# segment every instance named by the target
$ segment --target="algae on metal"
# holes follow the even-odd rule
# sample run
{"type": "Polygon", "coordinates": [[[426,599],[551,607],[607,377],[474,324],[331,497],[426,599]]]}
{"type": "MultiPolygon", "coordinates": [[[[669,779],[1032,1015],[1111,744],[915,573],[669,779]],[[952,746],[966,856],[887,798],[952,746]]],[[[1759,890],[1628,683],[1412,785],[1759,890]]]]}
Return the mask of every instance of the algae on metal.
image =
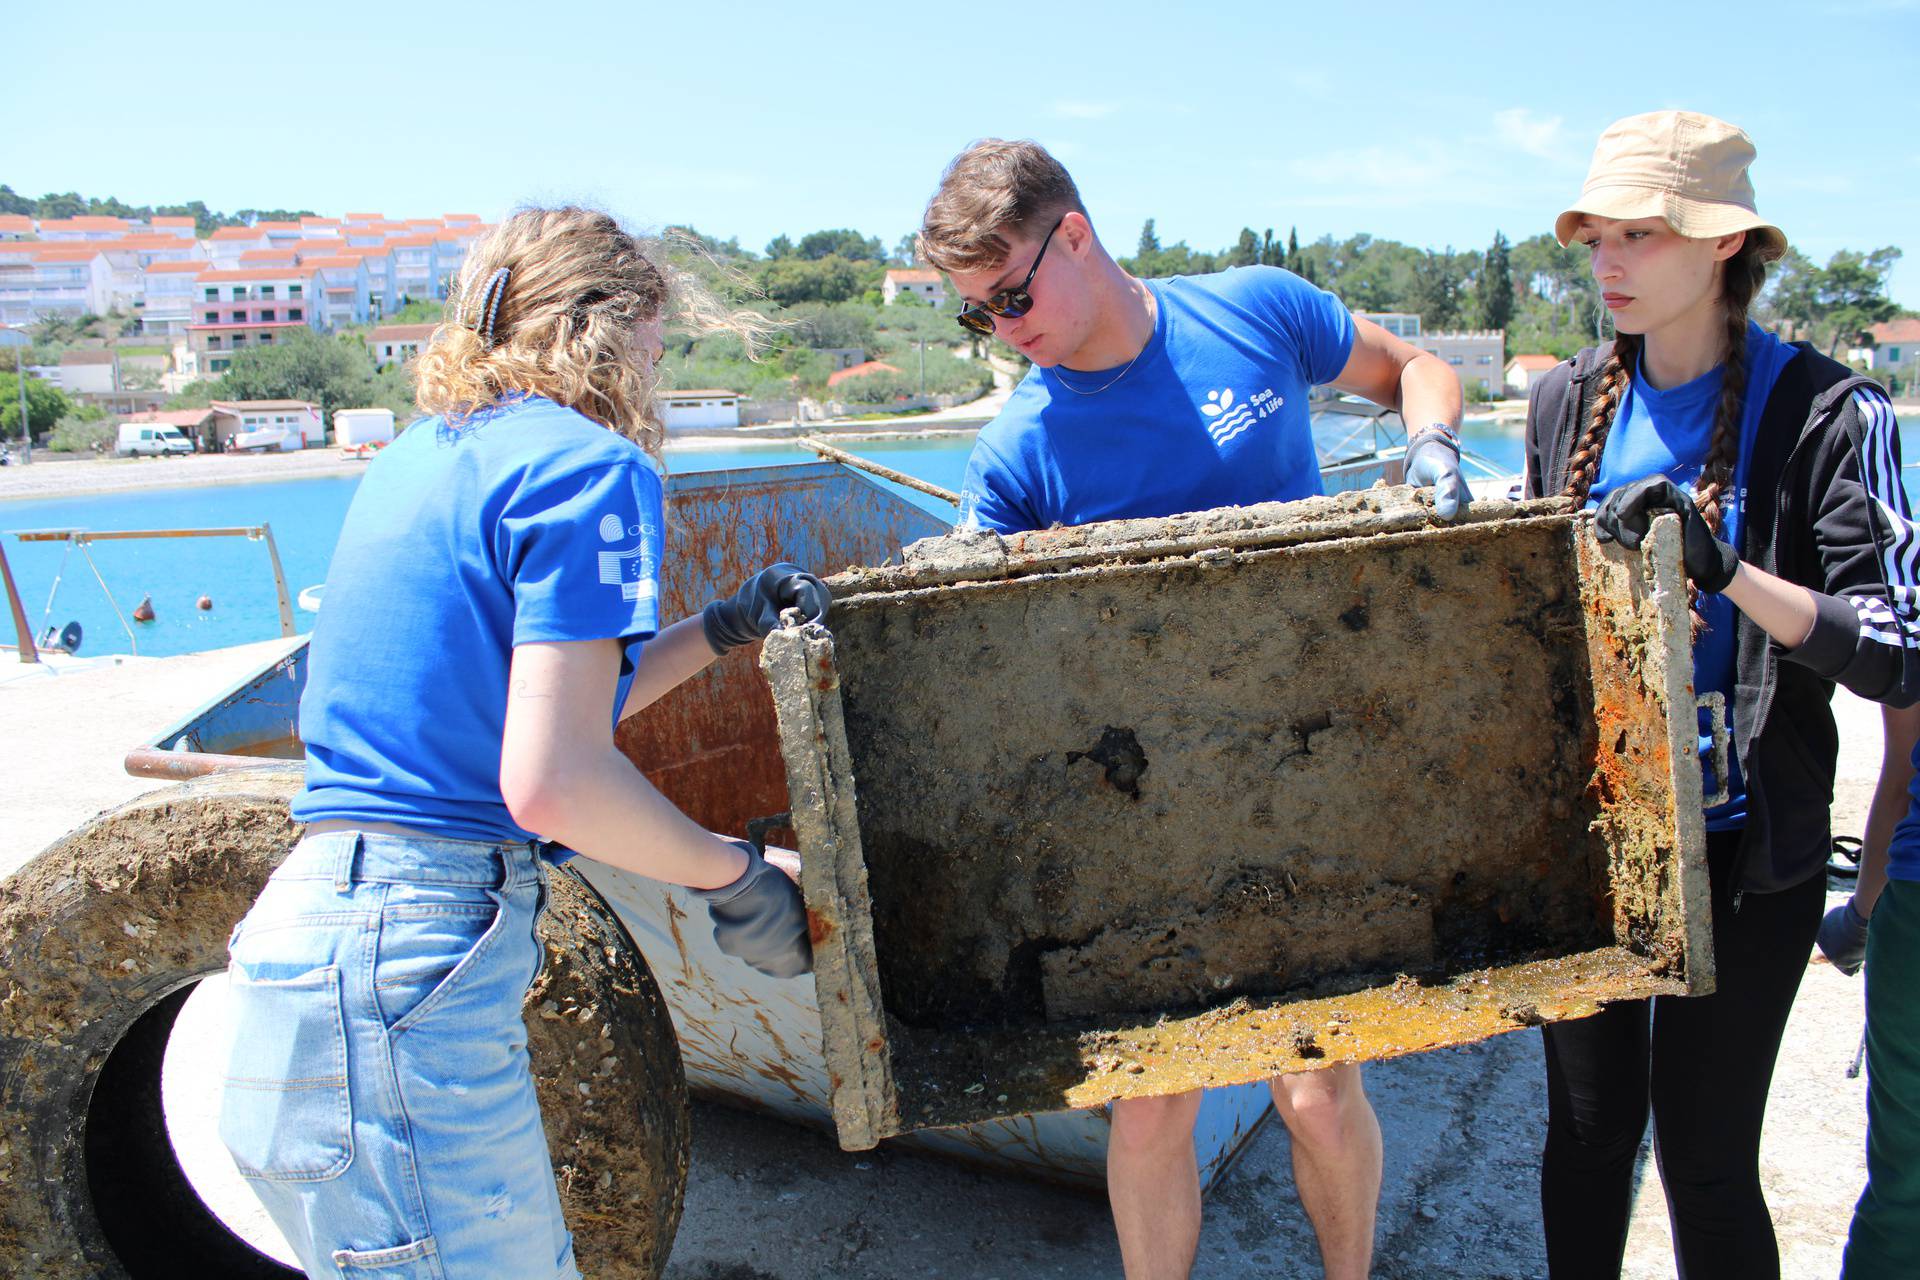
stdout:
{"type": "Polygon", "coordinates": [[[850,571],[837,580],[832,631],[767,647],[810,908],[833,927],[817,980],[844,1146],[908,1129],[1219,1083],[1481,1037],[1524,1023],[1492,1011],[1441,1016],[1470,973],[1535,1019],[1631,995],[1704,988],[1704,939],[1686,921],[1702,905],[1668,889],[1699,856],[1699,780],[1675,747],[1692,718],[1676,551],[1658,536],[1649,554],[1674,560],[1649,576],[1618,549],[1598,550],[1566,503],[1475,504],[1462,524],[1443,526],[1404,488],[1020,535],[958,534],[909,546],[902,565],[850,571]],[[1364,1035],[1290,1027],[1281,1046],[1229,1015],[1217,1049],[1157,1065],[1140,1030],[1246,1003],[1268,1025],[1275,1009],[1310,999],[1346,1000],[1364,1035]],[[1583,959],[1584,1005],[1519,975],[1583,959]],[[1109,1040],[1128,1065],[1118,1085],[1087,1050],[1109,1040]],[[1412,997],[1381,1005],[1375,995],[1410,973],[1412,997]]]}

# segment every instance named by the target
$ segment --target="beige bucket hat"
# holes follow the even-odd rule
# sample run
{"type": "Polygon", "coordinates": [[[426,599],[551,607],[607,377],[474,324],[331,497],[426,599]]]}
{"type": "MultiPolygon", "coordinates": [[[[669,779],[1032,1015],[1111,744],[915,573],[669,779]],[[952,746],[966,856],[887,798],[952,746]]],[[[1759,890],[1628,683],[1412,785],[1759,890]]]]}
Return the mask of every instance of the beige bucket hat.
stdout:
{"type": "Polygon", "coordinates": [[[1691,238],[1710,238],[1745,230],[1753,234],[1768,262],[1782,257],[1788,245],[1783,233],[1756,214],[1754,190],[1747,172],[1757,153],[1747,134],[1724,121],[1700,113],[1670,110],[1627,117],[1607,128],[1597,144],[1580,199],[1556,219],[1555,237],[1563,247],[1573,239],[1583,214],[1615,219],[1662,217],[1678,234],[1691,238]]]}

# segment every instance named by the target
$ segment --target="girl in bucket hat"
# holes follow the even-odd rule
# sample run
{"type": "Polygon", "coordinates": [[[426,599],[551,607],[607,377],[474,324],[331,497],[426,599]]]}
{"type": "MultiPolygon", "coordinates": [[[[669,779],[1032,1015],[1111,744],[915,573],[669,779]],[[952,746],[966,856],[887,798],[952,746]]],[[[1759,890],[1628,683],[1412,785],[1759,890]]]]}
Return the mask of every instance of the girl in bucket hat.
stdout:
{"type": "Polygon", "coordinates": [[[1745,133],[1708,115],[1670,110],[1622,119],[1601,136],[1581,197],[1555,220],[1556,239],[1587,244],[1616,338],[1555,368],[1531,396],[1526,443],[1527,495],[1565,494],[1595,509],[1595,537],[1637,548],[1656,514],[1681,517],[1686,570],[1695,588],[1695,688],[1724,693],[1733,741],[1724,778],[1711,776],[1711,750],[1703,750],[1716,986],[1712,995],[1619,1003],[1592,1017],[1544,1028],[1550,1117],[1541,1173],[1548,1264],[1554,1278],[1619,1275],[1633,1197],[1635,1158],[1651,1111],[1681,1277],[1777,1278],[1779,1256],[1758,1176],[1758,1144],[1774,1059],[1822,912],[1837,732],[1827,703],[1836,680],[1868,698],[1904,705],[1920,694],[1920,540],[1900,484],[1895,417],[1881,388],[1801,344],[1788,345],[1747,318],[1768,264],[1785,253],[1785,236],[1757,213],[1748,169],[1756,153],[1745,133]]]}

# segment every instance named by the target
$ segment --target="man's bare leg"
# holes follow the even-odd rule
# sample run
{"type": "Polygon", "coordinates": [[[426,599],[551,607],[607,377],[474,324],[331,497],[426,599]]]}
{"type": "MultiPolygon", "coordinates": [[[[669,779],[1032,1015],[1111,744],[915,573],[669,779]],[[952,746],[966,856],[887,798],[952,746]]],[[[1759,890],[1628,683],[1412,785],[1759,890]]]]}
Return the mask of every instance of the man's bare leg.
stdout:
{"type": "Polygon", "coordinates": [[[1291,1133],[1293,1170],[1300,1200],[1317,1234],[1326,1280],[1364,1280],[1369,1272],[1383,1162],[1382,1138],[1378,1121],[1366,1097],[1359,1065],[1343,1064],[1318,1071],[1280,1076],[1271,1081],[1275,1107],[1291,1133]]]}
{"type": "Polygon", "coordinates": [[[1202,1095],[1199,1091],[1179,1095],[1115,1101],[1112,1110],[1107,1165],[1109,1195],[1127,1280],[1187,1280],[1195,1256],[1201,1221],[1201,1204],[1193,1131],[1202,1095]]]}

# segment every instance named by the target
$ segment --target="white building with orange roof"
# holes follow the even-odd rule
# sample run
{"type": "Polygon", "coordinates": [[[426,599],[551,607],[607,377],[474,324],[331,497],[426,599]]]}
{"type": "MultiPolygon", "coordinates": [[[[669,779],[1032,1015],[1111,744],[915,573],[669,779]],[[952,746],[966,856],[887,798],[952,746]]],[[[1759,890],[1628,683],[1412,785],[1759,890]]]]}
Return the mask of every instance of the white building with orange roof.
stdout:
{"type": "Polygon", "coordinates": [[[445,295],[438,287],[434,255],[435,236],[431,233],[391,236],[385,243],[392,256],[392,287],[397,300],[431,300],[445,295]]]}
{"type": "Polygon", "coordinates": [[[186,337],[187,326],[194,321],[194,301],[203,293],[196,283],[199,274],[209,268],[205,260],[155,261],[145,267],[143,285],[142,330],[147,333],[176,337],[186,337]]]}
{"type": "Polygon", "coordinates": [[[479,224],[482,220],[478,215],[467,213],[449,213],[442,215],[441,222],[445,225],[450,227],[467,224],[479,224]]]}
{"type": "Polygon", "coordinates": [[[209,269],[196,276],[195,320],[187,326],[188,344],[209,376],[224,371],[234,352],[285,340],[291,331],[303,328],[317,330],[322,327],[322,311],[315,301],[315,273],[307,267],[270,267],[239,269],[209,269]]]}
{"type": "Polygon", "coordinates": [[[472,245],[478,241],[485,232],[484,225],[475,223],[446,228],[434,236],[433,271],[440,288],[439,297],[447,297],[453,292],[472,245]]]}
{"type": "Polygon", "coordinates": [[[341,254],[329,256],[303,254],[300,266],[315,273],[315,305],[320,310],[321,327],[330,330],[346,325],[366,323],[371,318],[371,287],[365,257],[341,254]]]}
{"type": "Polygon", "coordinates": [[[196,262],[201,266],[207,265],[199,256],[197,242],[162,233],[145,233],[125,236],[115,240],[94,242],[105,261],[106,268],[101,295],[95,299],[107,310],[129,311],[139,309],[145,301],[145,270],[154,262],[196,262]]]}
{"type": "Polygon", "coordinates": [[[252,227],[222,227],[214,230],[202,243],[208,257],[214,263],[224,266],[236,266],[240,255],[245,252],[270,247],[265,234],[252,227]]]}
{"type": "Polygon", "coordinates": [[[300,241],[295,247],[302,259],[311,256],[333,256],[345,251],[349,246],[345,238],[338,236],[324,238],[307,238],[300,241]]]}
{"type": "Polygon", "coordinates": [[[303,237],[301,222],[289,220],[285,221],[265,220],[253,223],[253,229],[266,237],[268,247],[280,248],[291,247],[303,237]]]}
{"type": "Polygon", "coordinates": [[[946,298],[943,277],[939,271],[929,268],[893,268],[886,271],[882,286],[883,303],[893,305],[899,296],[904,293],[929,305],[938,306],[944,305],[946,298]]]}
{"type": "Polygon", "coordinates": [[[104,312],[108,266],[98,246],[82,243],[15,242],[0,247],[0,323],[23,326],[51,316],[75,317],[104,312]]]}
{"type": "Polygon", "coordinates": [[[304,216],[299,219],[302,240],[327,239],[339,237],[341,233],[342,223],[339,218],[304,216]]]}
{"type": "Polygon", "coordinates": [[[358,258],[363,262],[367,273],[368,301],[368,318],[376,320],[397,308],[396,295],[392,281],[392,256],[383,242],[376,246],[362,246],[352,245],[340,255],[358,258]]]}
{"type": "Polygon", "coordinates": [[[377,326],[367,334],[365,340],[378,368],[389,364],[411,360],[429,342],[438,324],[415,324],[377,326]]]}
{"type": "Polygon", "coordinates": [[[128,233],[132,229],[127,219],[111,216],[77,216],[72,218],[41,220],[38,224],[40,239],[51,242],[78,242],[116,239],[128,233]]]}
{"type": "Polygon", "coordinates": [[[1515,395],[1528,395],[1537,380],[1562,362],[1558,357],[1545,353],[1522,353],[1514,356],[1508,363],[1503,374],[1506,390],[1515,395]]]}
{"type": "Polygon", "coordinates": [[[0,240],[11,240],[32,237],[35,233],[35,224],[30,216],[18,214],[0,214],[0,240]]]}
{"type": "Polygon", "coordinates": [[[273,266],[294,267],[299,259],[299,252],[292,244],[284,246],[275,246],[244,251],[239,255],[236,265],[241,268],[268,267],[273,266]]]}
{"type": "Polygon", "coordinates": [[[385,221],[384,214],[373,212],[350,212],[343,215],[341,220],[343,227],[365,226],[374,223],[385,221]]]}
{"type": "Polygon", "coordinates": [[[197,226],[194,218],[189,216],[159,215],[149,219],[149,226],[155,233],[166,234],[189,240],[197,240],[197,226]]]}

